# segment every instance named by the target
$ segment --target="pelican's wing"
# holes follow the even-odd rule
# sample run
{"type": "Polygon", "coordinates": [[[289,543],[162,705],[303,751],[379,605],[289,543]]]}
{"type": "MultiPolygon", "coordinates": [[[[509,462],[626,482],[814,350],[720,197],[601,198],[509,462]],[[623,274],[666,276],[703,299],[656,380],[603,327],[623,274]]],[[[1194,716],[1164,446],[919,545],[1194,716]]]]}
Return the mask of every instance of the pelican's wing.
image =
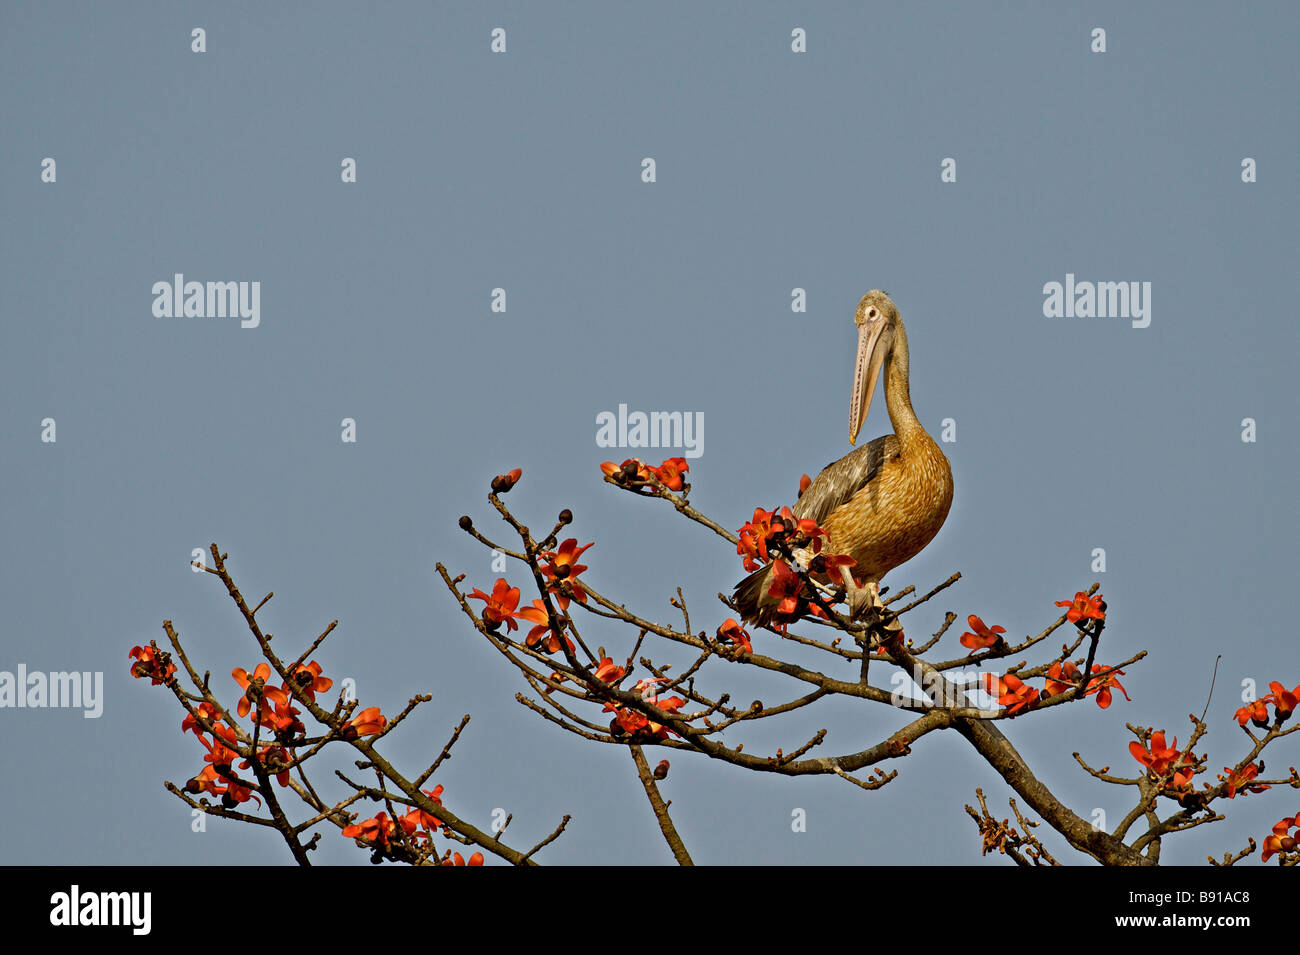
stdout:
{"type": "Polygon", "coordinates": [[[885,460],[900,454],[900,445],[896,435],[891,433],[875,439],[825,467],[818,475],[792,509],[797,518],[811,518],[821,526],[835,509],[846,503],[878,474],[885,460]]]}

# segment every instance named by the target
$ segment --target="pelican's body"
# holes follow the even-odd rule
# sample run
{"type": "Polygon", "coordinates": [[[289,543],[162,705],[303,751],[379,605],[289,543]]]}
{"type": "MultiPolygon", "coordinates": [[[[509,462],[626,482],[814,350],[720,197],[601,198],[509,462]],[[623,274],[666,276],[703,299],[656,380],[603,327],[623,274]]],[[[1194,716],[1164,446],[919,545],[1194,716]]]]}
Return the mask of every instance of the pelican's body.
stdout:
{"type": "MultiPolygon", "coordinates": [[[[909,389],[909,356],[906,332],[893,303],[884,292],[875,289],[862,298],[855,316],[859,339],[850,422],[850,441],[854,442],[868,411],[876,380],[883,369],[885,398],[894,433],[881,436],[824,468],[792,508],[796,517],[814,519],[828,535],[822,554],[848,554],[857,566],[842,569],[854,616],[878,602],[878,583],[884,575],[921,551],[941,529],[954,498],[951,468],[944,454],[922,426],[911,405],[909,389]]],[[[745,618],[762,623],[770,622],[775,599],[769,595],[770,567],[764,567],[741,582],[735,593],[736,606],[745,618]]],[[[796,553],[801,564],[812,558],[811,552],[796,553]]]]}

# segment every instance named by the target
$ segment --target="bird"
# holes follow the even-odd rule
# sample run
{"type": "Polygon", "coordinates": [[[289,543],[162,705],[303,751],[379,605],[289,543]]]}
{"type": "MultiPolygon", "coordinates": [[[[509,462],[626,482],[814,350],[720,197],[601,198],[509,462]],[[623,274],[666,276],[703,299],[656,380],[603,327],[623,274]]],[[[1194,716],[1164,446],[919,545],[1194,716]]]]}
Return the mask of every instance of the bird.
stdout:
{"type": "MultiPolygon", "coordinates": [[[[821,554],[847,554],[857,566],[836,568],[844,583],[851,619],[861,619],[880,607],[879,584],[884,575],[919,553],[932,541],[945,522],[953,500],[954,486],[950,462],[919,421],[910,400],[910,356],[905,328],[894,302],[884,291],[875,288],[864,295],[856,308],[857,348],[849,420],[849,442],[854,445],[870,408],[877,380],[882,374],[886,405],[894,432],[878,437],[823,468],[802,493],[791,510],[796,519],[813,519],[826,533],[821,554]]],[[[780,598],[770,593],[776,558],[741,581],[734,590],[733,604],[745,620],[762,625],[772,624],[780,598]]],[[[791,555],[806,570],[814,556],[811,546],[791,555]]]]}

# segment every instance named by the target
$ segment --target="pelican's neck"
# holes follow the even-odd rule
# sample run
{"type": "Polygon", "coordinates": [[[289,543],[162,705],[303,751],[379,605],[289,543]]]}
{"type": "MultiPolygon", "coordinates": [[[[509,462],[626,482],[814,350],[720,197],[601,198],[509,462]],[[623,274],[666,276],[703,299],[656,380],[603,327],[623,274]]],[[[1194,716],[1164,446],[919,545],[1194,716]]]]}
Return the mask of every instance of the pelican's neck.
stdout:
{"type": "Polygon", "coordinates": [[[891,421],[904,453],[910,447],[915,447],[918,442],[934,443],[921,424],[914,410],[910,399],[909,376],[909,354],[907,336],[903,324],[900,320],[895,323],[893,345],[884,370],[884,386],[887,408],[891,421]]]}

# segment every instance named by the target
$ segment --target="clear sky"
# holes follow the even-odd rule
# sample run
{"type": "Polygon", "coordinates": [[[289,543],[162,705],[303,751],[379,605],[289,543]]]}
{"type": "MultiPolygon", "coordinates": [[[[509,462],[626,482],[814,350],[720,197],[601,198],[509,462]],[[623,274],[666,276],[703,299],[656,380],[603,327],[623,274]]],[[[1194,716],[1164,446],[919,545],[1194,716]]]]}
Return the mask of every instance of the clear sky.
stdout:
{"type": "MultiPolygon", "coordinates": [[[[695,504],[730,528],[792,498],[799,477],[846,453],[854,306],[868,288],[888,289],[908,326],[916,410],[932,434],[951,418],[955,505],[937,540],[885,582],[927,588],[960,569],[964,580],[918,612],[908,631],[934,630],[946,609],[1028,635],[1055,617],[1053,603],[1098,580],[1111,609],[1103,657],[1151,652],[1123,681],[1134,701],[1059,708],[1004,727],[1043,779],[1080,814],[1127,812],[1131,793],[1087,779],[1069,755],[1132,771],[1125,720],[1186,737],[1222,653],[1206,744],[1215,770],[1243,754],[1232,719],[1244,681],[1300,683],[1290,609],[1296,536],[1296,122],[1295,4],[951,4],[6,3],[0,9],[0,348],[0,670],[103,672],[102,716],[64,709],[0,709],[0,801],[9,820],[0,859],[9,863],[289,862],[278,839],[216,819],[194,834],[187,808],[162,788],[201,769],[201,753],[166,691],[129,678],[127,653],[174,621],[194,659],[233,704],[232,667],[255,665],[256,649],[216,578],[190,572],[191,550],[218,541],[248,595],[274,590],[263,625],[295,649],[337,617],[340,628],[317,658],[389,714],[419,691],[434,696],[382,749],[412,771],[432,760],[463,713],[474,717],[439,781],[450,809],[483,827],[504,807],[515,843],[530,845],[572,812],[569,832],[541,856],[553,863],[670,861],[625,752],[571,738],[517,705],[518,676],[467,624],[433,570],[438,559],[490,590],[490,556],[455,526],[461,513],[496,531],[485,493],[491,476],[520,465],[526,476],[509,500],[536,527],[570,506],[594,586],[648,616],[670,617],[677,585],[708,630],[728,615],[715,597],[743,574],[732,548],[682,519],[600,482],[599,462],[637,453],[596,445],[597,416],[620,406],[703,415],[702,455],[691,460],[695,504]],[[233,318],[156,318],[152,288],[180,273],[192,281],[260,282],[257,328],[233,318]],[[1149,283],[1149,320],[1046,317],[1044,285],[1073,281],[1149,283]],[[342,419],[356,420],[356,443],[340,441],[342,419]]],[[[979,836],[961,808],[981,785],[1003,809],[1008,790],[955,733],[927,736],[884,790],[867,794],[840,780],[768,777],[679,753],[664,791],[697,862],[978,862],[979,836]],[[807,810],[807,832],[791,832],[793,810],[807,810]]],[[[863,749],[902,724],[900,713],[837,702],[745,739],[747,752],[790,748],[824,725],[829,753],[863,749]]],[[[1165,861],[1191,863],[1243,843],[1298,807],[1285,791],[1236,801],[1229,821],[1166,842],[1165,861]]],[[[789,687],[719,667],[736,699],[779,699],[789,687]]],[[[321,861],[365,863],[366,854],[327,831],[321,861]]],[[[628,634],[588,624],[588,638],[626,655],[628,634]]],[[[889,428],[879,394],[863,437],[889,428]]],[[[1271,770],[1298,759],[1281,745],[1271,770]]]]}

